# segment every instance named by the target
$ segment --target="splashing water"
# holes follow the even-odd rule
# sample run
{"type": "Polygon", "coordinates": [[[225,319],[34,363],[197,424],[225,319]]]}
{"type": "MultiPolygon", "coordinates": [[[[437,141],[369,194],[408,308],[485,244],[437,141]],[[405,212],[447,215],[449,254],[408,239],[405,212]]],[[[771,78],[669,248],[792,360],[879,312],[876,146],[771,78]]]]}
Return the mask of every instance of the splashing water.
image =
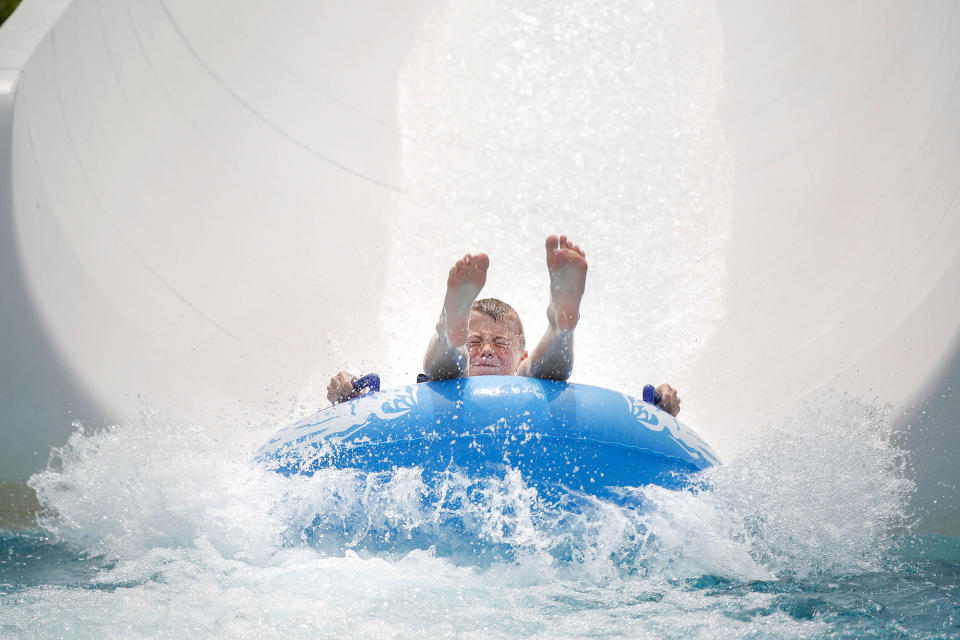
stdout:
{"type": "Polygon", "coordinates": [[[412,381],[441,306],[448,267],[465,252],[486,251],[492,260],[483,295],[501,298],[519,310],[532,345],[545,327],[548,290],[543,241],[548,233],[566,233],[585,250],[591,267],[577,335],[578,344],[577,379],[636,394],[635,382],[610,372],[661,376],[683,386],[684,371],[723,315],[724,259],[731,212],[733,163],[715,113],[722,87],[722,35],[716,10],[696,2],[638,3],[631,0],[570,2],[497,0],[442,3],[428,16],[399,81],[403,167],[407,192],[391,222],[391,245],[383,320],[389,334],[396,336],[398,320],[421,331],[391,343],[385,374],[412,381]]]}
{"type": "Polygon", "coordinates": [[[828,409],[807,409],[758,438],[736,460],[698,475],[692,490],[675,492],[656,487],[624,488],[623,500],[609,501],[574,494],[558,503],[544,500],[510,469],[496,477],[471,478],[453,471],[426,479],[414,468],[376,475],[333,469],[307,477],[288,478],[248,462],[266,435],[263,429],[215,429],[170,424],[154,413],[125,428],[89,434],[79,428],[48,469],[30,480],[45,509],[40,524],[59,549],[73,549],[75,562],[95,565],[94,577],[75,583],[9,586],[3,597],[4,633],[29,629],[42,618],[39,636],[67,634],[83,637],[197,636],[446,637],[818,637],[844,629],[826,615],[798,615],[798,595],[821,583],[842,584],[849,577],[891,570],[891,548],[908,516],[905,505],[912,489],[901,451],[891,444],[887,412],[840,398],[828,409]]]}

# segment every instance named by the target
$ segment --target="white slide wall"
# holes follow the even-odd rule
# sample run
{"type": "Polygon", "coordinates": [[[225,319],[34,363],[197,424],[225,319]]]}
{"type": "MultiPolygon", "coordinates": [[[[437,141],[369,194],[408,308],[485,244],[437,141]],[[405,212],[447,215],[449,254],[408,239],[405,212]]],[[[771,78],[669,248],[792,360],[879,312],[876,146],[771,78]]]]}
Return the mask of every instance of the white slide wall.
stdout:
{"type": "MultiPolygon", "coordinates": [[[[45,463],[49,447],[64,442],[75,418],[93,425],[126,421],[147,403],[204,421],[225,410],[247,411],[308,388],[322,393],[322,376],[348,364],[376,369],[385,353],[417,353],[425,334],[383,317],[404,280],[397,219],[422,225],[430,249],[430,227],[447,225],[416,199],[432,189],[429,154],[416,154],[418,134],[443,128],[456,110],[417,102],[418,96],[465,91],[435,69],[456,63],[478,94],[494,94],[502,80],[478,88],[470,71],[471,29],[454,24],[471,14],[420,2],[255,2],[243,0],[26,0],[0,32],[0,228],[1,480],[20,481],[45,463]]],[[[718,300],[722,307],[686,354],[687,369],[657,366],[686,390],[685,416],[723,456],[735,453],[738,428],[754,429],[822,389],[848,391],[907,407],[904,422],[917,422],[922,401],[927,423],[911,437],[922,490],[956,515],[954,456],[959,450],[955,389],[960,311],[960,14],[956,2],[830,2],[752,3],[724,0],[717,3],[683,3],[685,14],[650,15],[641,35],[696,19],[718,26],[717,41],[698,50],[697,34],[677,34],[692,57],[677,69],[700,68],[696,54],[717,55],[716,89],[699,108],[722,132],[724,153],[701,153],[683,161],[696,175],[730,174],[729,189],[703,207],[717,210],[718,300]],[[732,424],[743,408],[756,409],[757,425],[732,424]]],[[[620,216],[606,246],[598,229],[590,255],[592,292],[602,290],[603,259],[644,233],[643,220],[620,216]]],[[[667,59],[638,112],[660,105],[657,85],[682,103],[667,59]]],[[[537,239],[553,229],[549,213],[535,212],[517,228],[537,239]]],[[[413,307],[434,313],[437,300],[404,292],[413,307]]],[[[615,318],[594,324],[595,335],[618,330],[615,318]]],[[[596,293],[593,304],[617,304],[614,293],[596,293]]],[[[468,126],[484,136],[481,118],[468,126]]]]}

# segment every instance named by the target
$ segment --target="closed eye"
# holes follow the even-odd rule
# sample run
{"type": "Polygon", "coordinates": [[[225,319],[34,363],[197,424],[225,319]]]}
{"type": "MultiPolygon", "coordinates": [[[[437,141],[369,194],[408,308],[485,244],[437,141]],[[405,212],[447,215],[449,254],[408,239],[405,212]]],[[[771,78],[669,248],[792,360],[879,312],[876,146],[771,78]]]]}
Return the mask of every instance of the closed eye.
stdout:
{"type": "MultiPolygon", "coordinates": [[[[498,336],[490,340],[489,340],[493,346],[499,349],[505,349],[513,347],[513,343],[508,337],[498,336]]],[[[470,336],[466,343],[469,348],[476,349],[483,345],[487,340],[479,336],[470,336]]]]}

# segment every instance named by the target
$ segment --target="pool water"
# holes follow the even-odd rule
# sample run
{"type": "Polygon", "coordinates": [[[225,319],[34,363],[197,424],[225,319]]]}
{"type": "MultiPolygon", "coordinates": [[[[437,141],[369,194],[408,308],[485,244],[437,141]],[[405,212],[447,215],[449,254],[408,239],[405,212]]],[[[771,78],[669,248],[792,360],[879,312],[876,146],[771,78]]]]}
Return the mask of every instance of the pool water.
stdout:
{"type": "Polygon", "coordinates": [[[657,487],[625,488],[616,502],[573,493],[561,501],[543,499],[510,469],[491,477],[469,477],[453,471],[426,479],[416,468],[377,474],[332,469],[308,478],[287,478],[249,462],[271,429],[182,426],[154,413],[123,427],[88,434],[80,427],[44,472],[30,479],[42,507],[35,526],[0,533],[0,637],[152,637],[408,637],[863,638],[960,638],[960,539],[913,535],[915,520],[907,506],[913,489],[909,461],[893,442],[888,412],[843,398],[827,408],[808,408],[770,428],[733,460],[698,475],[688,491],[670,491],[657,487]]]}

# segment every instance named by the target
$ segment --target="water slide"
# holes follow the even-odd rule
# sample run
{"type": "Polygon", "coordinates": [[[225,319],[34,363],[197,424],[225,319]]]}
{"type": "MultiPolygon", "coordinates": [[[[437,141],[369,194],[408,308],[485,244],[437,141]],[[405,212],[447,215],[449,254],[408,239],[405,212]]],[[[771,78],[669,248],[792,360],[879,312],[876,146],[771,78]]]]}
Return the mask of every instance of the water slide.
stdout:
{"type": "Polygon", "coordinates": [[[440,304],[446,267],[467,250],[486,250],[492,259],[488,292],[516,304],[531,340],[545,325],[546,283],[541,244],[547,232],[566,232],[587,250],[591,273],[578,335],[575,380],[637,394],[644,383],[668,380],[682,390],[684,419],[730,460],[746,440],[793,414],[801,403],[886,405],[913,463],[923,527],[960,535],[957,492],[960,422],[960,12],[956,2],[678,2],[665,7],[635,2],[517,2],[161,0],[25,0],[0,32],[0,481],[16,486],[47,463],[50,448],[64,443],[76,426],[136,428],[151,410],[221,430],[319,407],[328,375],[342,368],[379,371],[387,386],[412,380],[440,304]]]}

